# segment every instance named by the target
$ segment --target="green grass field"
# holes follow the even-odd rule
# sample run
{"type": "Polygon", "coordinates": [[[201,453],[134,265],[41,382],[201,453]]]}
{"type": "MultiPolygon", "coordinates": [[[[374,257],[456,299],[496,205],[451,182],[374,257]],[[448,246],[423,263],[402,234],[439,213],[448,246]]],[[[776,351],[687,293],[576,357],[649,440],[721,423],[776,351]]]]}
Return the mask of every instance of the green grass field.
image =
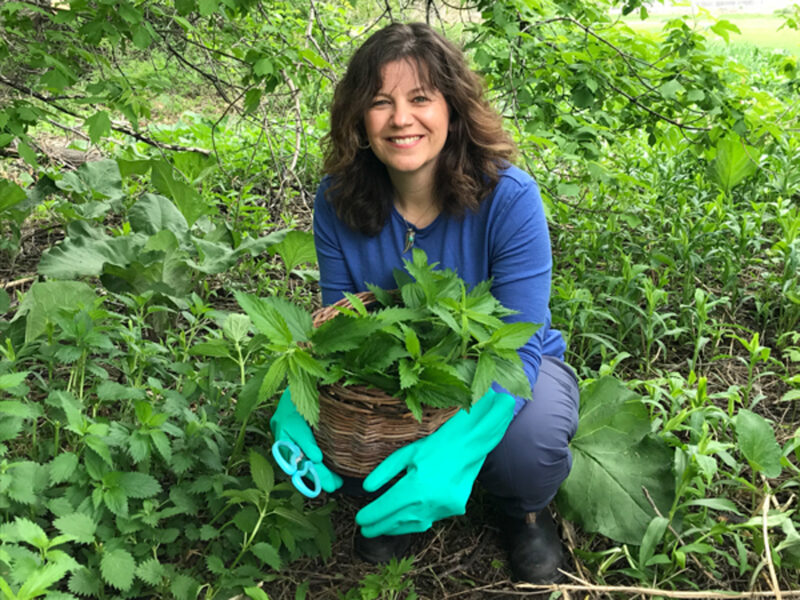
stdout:
{"type": "MultiPolygon", "coordinates": [[[[745,14],[718,15],[717,19],[725,19],[736,25],[741,30],[741,35],[732,33],[730,37],[730,45],[751,45],[766,48],[781,48],[800,56],[800,32],[785,27],[779,30],[785,19],[774,15],[745,14]]],[[[631,17],[624,19],[628,25],[637,30],[658,33],[669,19],[677,15],[653,15],[643,22],[637,17],[631,17]]],[[[708,28],[715,22],[706,15],[697,17],[696,21],[699,27],[708,28]]]]}

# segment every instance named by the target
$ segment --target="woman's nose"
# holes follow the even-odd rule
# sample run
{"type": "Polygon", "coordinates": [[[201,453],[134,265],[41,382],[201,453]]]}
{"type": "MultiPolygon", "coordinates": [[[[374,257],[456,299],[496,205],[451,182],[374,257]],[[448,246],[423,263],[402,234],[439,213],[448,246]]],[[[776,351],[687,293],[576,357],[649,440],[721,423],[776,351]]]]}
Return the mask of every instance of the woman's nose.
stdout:
{"type": "Polygon", "coordinates": [[[411,123],[411,114],[410,107],[403,102],[399,102],[394,105],[394,107],[391,118],[392,125],[396,127],[402,127],[411,123]]]}

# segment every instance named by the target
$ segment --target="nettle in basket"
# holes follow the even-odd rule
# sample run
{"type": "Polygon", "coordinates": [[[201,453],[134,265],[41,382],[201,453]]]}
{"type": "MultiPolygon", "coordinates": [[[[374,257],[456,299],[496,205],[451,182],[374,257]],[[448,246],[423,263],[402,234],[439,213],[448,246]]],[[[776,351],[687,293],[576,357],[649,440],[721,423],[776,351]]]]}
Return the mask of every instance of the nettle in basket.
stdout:
{"type": "Polygon", "coordinates": [[[346,300],[326,309],[336,315],[315,327],[314,315],[281,298],[261,298],[238,292],[235,298],[266,340],[266,348],[274,356],[258,393],[261,398],[271,397],[288,382],[297,411],[313,426],[319,419],[319,386],[337,383],[347,386],[360,385],[376,388],[404,402],[414,416],[421,421],[424,406],[435,408],[468,408],[485,394],[493,382],[497,382],[512,393],[527,398],[531,396],[530,385],[517,352],[540,327],[528,322],[505,323],[502,319],[516,313],[503,307],[490,293],[490,281],[483,282],[469,290],[463,280],[452,270],[435,268],[438,263],[429,264],[423,251],[414,249],[411,261],[403,260],[406,271],[394,270],[397,289],[389,291],[369,284],[370,293],[345,294],[346,300]]]}

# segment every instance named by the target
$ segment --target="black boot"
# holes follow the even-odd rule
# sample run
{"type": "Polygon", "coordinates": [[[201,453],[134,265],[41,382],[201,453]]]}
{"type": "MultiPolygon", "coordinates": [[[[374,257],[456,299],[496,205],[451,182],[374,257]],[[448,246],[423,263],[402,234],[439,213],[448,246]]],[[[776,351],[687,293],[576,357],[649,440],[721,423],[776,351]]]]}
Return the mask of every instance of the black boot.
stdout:
{"type": "Polygon", "coordinates": [[[387,563],[394,557],[399,559],[407,555],[411,545],[412,539],[412,534],[396,535],[384,535],[371,538],[365,537],[357,530],[354,542],[354,551],[361,559],[372,564],[387,563]]]}
{"type": "Polygon", "coordinates": [[[537,512],[527,513],[523,519],[506,518],[503,526],[509,545],[510,562],[512,574],[515,580],[538,584],[556,583],[565,577],[557,570],[564,567],[564,552],[555,523],[547,508],[537,512]]]}

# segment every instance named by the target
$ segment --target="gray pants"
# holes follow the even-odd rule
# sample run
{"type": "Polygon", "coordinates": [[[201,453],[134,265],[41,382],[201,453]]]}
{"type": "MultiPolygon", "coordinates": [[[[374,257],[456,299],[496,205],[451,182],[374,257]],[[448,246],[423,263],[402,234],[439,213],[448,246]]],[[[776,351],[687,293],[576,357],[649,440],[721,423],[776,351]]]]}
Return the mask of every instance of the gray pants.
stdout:
{"type": "Polygon", "coordinates": [[[510,516],[521,518],[527,513],[541,510],[552,500],[571,469],[572,457],[568,444],[575,433],[578,423],[579,390],[576,376],[570,367],[556,357],[543,356],[538,378],[532,392],[533,397],[514,418],[500,443],[488,456],[477,479],[497,500],[504,512],[510,516]]]}

